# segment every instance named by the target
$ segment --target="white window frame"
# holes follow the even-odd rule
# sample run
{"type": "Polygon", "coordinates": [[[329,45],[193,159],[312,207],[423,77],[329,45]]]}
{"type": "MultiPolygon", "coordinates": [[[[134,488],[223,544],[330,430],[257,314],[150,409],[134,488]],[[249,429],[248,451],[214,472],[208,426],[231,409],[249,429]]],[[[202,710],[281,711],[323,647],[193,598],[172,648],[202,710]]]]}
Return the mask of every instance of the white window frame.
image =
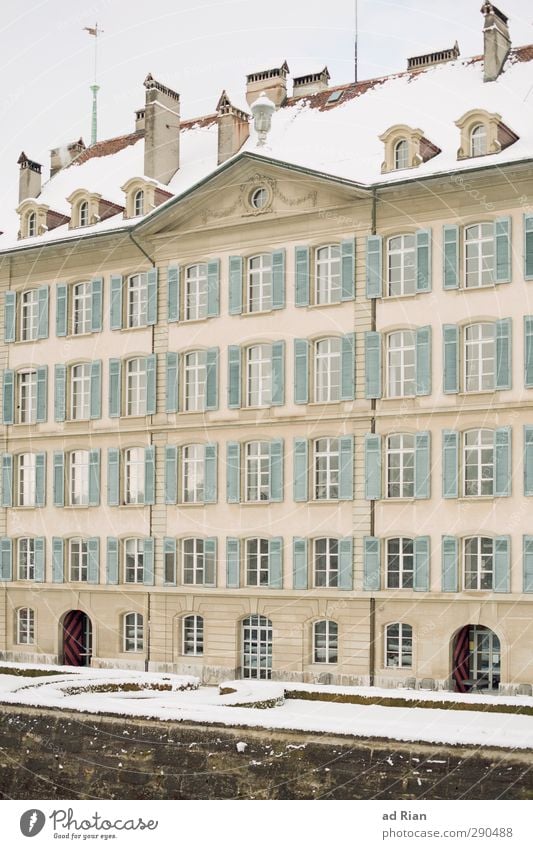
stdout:
{"type": "Polygon", "coordinates": [[[316,341],[314,345],[314,391],[314,397],[315,403],[331,403],[340,401],[341,379],[341,341],[339,337],[326,337],[316,341]]]}
{"type": "Polygon", "coordinates": [[[20,326],[20,337],[21,341],[34,341],[38,338],[39,315],[39,298],[38,289],[34,288],[22,292],[21,297],[20,326]]]}
{"type": "Polygon", "coordinates": [[[271,620],[259,614],[253,614],[242,621],[241,629],[242,649],[242,678],[247,679],[271,680],[272,672],[273,631],[271,620]]]}
{"type": "Polygon", "coordinates": [[[17,455],[17,506],[22,507],[35,507],[36,495],[36,453],[25,452],[17,455]]]}
{"type": "Polygon", "coordinates": [[[252,441],[245,444],[244,448],[245,458],[245,501],[249,503],[263,503],[270,500],[270,489],[271,485],[270,474],[270,443],[267,441],[252,441]]]}
{"type": "Polygon", "coordinates": [[[126,289],[127,319],[127,327],[132,328],[145,327],[147,324],[148,316],[147,312],[148,308],[148,275],[144,272],[131,275],[127,278],[126,289]]]}
{"type": "Polygon", "coordinates": [[[269,586],[270,580],[269,547],[269,538],[251,537],[245,540],[245,566],[246,586],[257,587],[264,587],[269,586]]]}
{"type": "Polygon", "coordinates": [[[181,452],[182,456],[182,502],[188,504],[203,503],[205,495],[205,446],[198,443],[184,445],[181,452]]]}
{"type": "Polygon", "coordinates": [[[204,618],[197,614],[189,614],[182,618],[182,654],[189,656],[201,656],[204,652],[204,618]]]}
{"type": "Polygon", "coordinates": [[[488,136],[486,124],[480,123],[472,127],[469,134],[470,146],[470,157],[476,157],[486,155],[488,151],[488,136]]]}
{"type": "Polygon", "coordinates": [[[84,362],[73,365],[70,370],[70,418],[72,421],[79,420],[90,420],[91,382],[91,363],[84,362]]]}
{"type": "Polygon", "coordinates": [[[207,367],[207,352],[204,350],[195,350],[187,353],[184,358],[184,410],[188,412],[200,412],[205,410],[207,367]]]}
{"type": "Polygon", "coordinates": [[[126,416],[146,416],[147,386],[146,357],[136,357],[129,359],[126,363],[126,416]]]}
{"type": "Polygon", "coordinates": [[[387,539],[385,542],[385,561],[386,583],[387,589],[414,589],[415,568],[414,551],[414,539],[410,537],[396,536],[387,539]],[[395,561],[395,568],[391,568],[391,561],[395,561]]]}
{"type": "Polygon", "coordinates": [[[200,586],[216,586],[215,573],[216,565],[214,556],[205,552],[205,539],[200,537],[186,537],[181,542],[182,566],[182,579],[183,585],[189,586],[193,585],[200,586]]]}
{"type": "Polygon", "coordinates": [[[208,288],[207,263],[197,263],[186,268],[185,273],[184,319],[187,321],[201,320],[207,318],[208,302],[208,288]]]}
{"type": "Polygon", "coordinates": [[[384,641],[384,664],[386,668],[413,668],[414,644],[414,638],[412,626],[406,623],[394,622],[385,626],[384,641]],[[393,629],[399,629],[396,635],[393,629]]]}
{"type": "Polygon", "coordinates": [[[464,278],[464,287],[468,289],[475,288],[481,288],[494,285],[496,268],[496,251],[493,222],[479,222],[464,227],[464,255],[465,259],[464,278]]]}
{"type": "Polygon", "coordinates": [[[473,392],[494,391],[496,375],[496,327],[494,322],[479,322],[465,326],[463,334],[464,366],[464,392],[473,392]]]}
{"type": "Polygon", "coordinates": [[[142,505],[145,499],[145,448],[136,446],[125,449],[123,455],[124,486],[123,488],[125,504],[142,505]]]}
{"type": "Polygon", "coordinates": [[[17,542],[17,576],[19,581],[31,581],[35,580],[35,538],[31,537],[20,537],[17,542]]]}
{"type": "Polygon", "coordinates": [[[140,613],[134,612],[130,612],[123,615],[123,652],[144,652],[144,616],[140,613]]]}
{"type": "Polygon", "coordinates": [[[37,235],[37,215],[35,211],[29,211],[27,218],[27,237],[33,237],[37,235]]]}
{"type": "Polygon", "coordinates": [[[334,664],[338,663],[338,623],[332,620],[323,619],[313,623],[313,664],[334,664]]]}
{"type": "Polygon", "coordinates": [[[315,303],[321,305],[341,302],[342,283],[341,278],[341,253],[340,244],[331,244],[318,247],[315,251],[315,303]]]}
{"type": "Polygon", "coordinates": [[[490,497],[494,496],[495,466],[494,431],[487,428],[476,428],[464,432],[462,436],[463,440],[463,497],[481,497],[486,496],[490,497]],[[468,475],[469,468],[473,470],[472,475],[468,475]]]}
{"type": "Polygon", "coordinates": [[[80,537],[69,538],[68,546],[69,582],[88,582],[88,543],[87,539],[80,537]]]}
{"type": "Polygon", "coordinates": [[[412,397],[416,395],[416,335],[414,330],[403,330],[392,331],[387,337],[387,389],[389,398],[412,397]]]}
{"type": "Polygon", "coordinates": [[[78,213],[79,226],[82,227],[88,226],[89,222],[89,204],[87,200],[80,201],[78,213]]]}
{"type": "Polygon", "coordinates": [[[82,335],[92,332],[92,283],[89,281],[82,281],[73,285],[72,290],[72,331],[73,335],[82,335]]]}
{"type": "Polygon", "coordinates": [[[143,189],[139,189],[134,193],[133,200],[133,205],[134,217],[138,217],[144,215],[144,206],[145,194],[143,189]]]}
{"type": "Polygon", "coordinates": [[[398,297],[416,294],[416,239],[414,234],[405,233],[389,237],[387,243],[387,297],[398,297]]]}
{"type": "Polygon", "coordinates": [[[89,450],[73,450],[68,456],[69,506],[88,506],[89,502],[89,450]]]}
{"type": "Polygon", "coordinates": [[[493,538],[481,535],[472,535],[463,539],[464,587],[464,591],[492,591],[494,586],[494,567],[495,547],[493,538]]]}
{"type": "Polygon", "coordinates": [[[338,437],[319,437],[313,441],[313,499],[317,501],[332,500],[338,500],[340,483],[340,441],[338,437]]]}
{"type": "Polygon", "coordinates": [[[396,433],[387,435],[386,442],[386,492],[387,498],[414,498],[415,494],[415,435],[407,433],[396,433]],[[398,480],[391,480],[393,468],[397,473],[398,480]],[[398,441],[397,445],[391,446],[392,440],[398,441]]]}
{"type": "Polygon", "coordinates": [[[272,344],[263,344],[249,346],[246,351],[246,370],[247,374],[246,385],[247,407],[266,407],[271,406],[272,394],[272,344]]]}
{"type": "Polygon", "coordinates": [[[339,542],[338,538],[332,537],[317,537],[313,542],[313,584],[315,588],[338,588],[340,567],[339,556],[339,542]],[[323,569],[319,562],[319,558],[323,558],[323,569]],[[322,551],[318,549],[325,549],[322,551]]]}
{"type": "Polygon", "coordinates": [[[409,141],[405,138],[400,138],[395,143],[393,147],[393,152],[394,170],[402,170],[409,167],[409,141]]]}
{"type": "Polygon", "coordinates": [[[23,607],[16,610],[16,643],[20,645],[31,645],[35,643],[35,613],[33,609],[28,607],[23,607]]]}
{"type": "Polygon", "coordinates": [[[37,370],[31,369],[23,369],[17,372],[17,396],[18,400],[17,417],[18,423],[23,424],[33,424],[36,422],[37,404],[37,370]]]}
{"type": "Polygon", "coordinates": [[[259,254],[248,259],[247,289],[247,309],[249,313],[263,312],[272,310],[273,280],[272,258],[271,254],[259,254]]]}
{"type": "Polygon", "coordinates": [[[144,584],[144,538],[133,538],[124,539],[124,583],[131,584],[144,584]]]}

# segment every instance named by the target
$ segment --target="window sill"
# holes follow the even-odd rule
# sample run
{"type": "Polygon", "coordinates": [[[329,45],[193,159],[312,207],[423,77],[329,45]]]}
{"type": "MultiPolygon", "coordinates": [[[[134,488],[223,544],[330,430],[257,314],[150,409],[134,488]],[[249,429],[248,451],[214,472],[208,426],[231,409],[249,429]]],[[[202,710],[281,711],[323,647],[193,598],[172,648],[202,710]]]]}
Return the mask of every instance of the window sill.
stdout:
{"type": "Polygon", "coordinates": [[[320,309],[328,307],[337,307],[342,305],[346,303],[352,303],[355,298],[351,298],[345,301],[339,299],[338,301],[333,301],[320,303],[316,303],[308,304],[307,308],[312,310],[316,309],[320,309]]]}
{"type": "Polygon", "coordinates": [[[195,318],[184,318],[179,322],[170,322],[170,324],[175,323],[175,324],[192,325],[198,324],[206,321],[211,318],[212,318],[217,316],[210,316],[206,315],[201,317],[195,318]]]}
{"type": "Polygon", "coordinates": [[[188,508],[189,507],[202,507],[211,505],[215,506],[215,503],[209,502],[206,506],[206,502],[202,501],[180,501],[173,505],[167,505],[167,507],[172,506],[181,508],[184,507],[188,508]]]}
{"type": "Polygon", "coordinates": [[[312,504],[316,504],[321,505],[319,504],[331,505],[345,502],[346,503],[351,503],[352,499],[342,499],[338,498],[322,499],[318,499],[314,498],[310,499],[308,503],[312,504]]]}
{"type": "Polygon", "coordinates": [[[465,503],[470,503],[476,501],[484,502],[485,503],[489,501],[494,501],[500,498],[506,496],[496,496],[492,495],[480,496],[465,496],[463,495],[454,500],[465,503]]]}
{"type": "Polygon", "coordinates": [[[381,501],[385,503],[403,503],[401,504],[410,503],[415,503],[419,501],[427,501],[427,498],[415,498],[414,496],[402,497],[386,497],[386,496],[381,499],[373,499],[371,500],[381,501]]]}
{"type": "Polygon", "coordinates": [[[72,510],[85,510],[89,509],[90,505],[88,504],[65,504],[63,509],[72,510]]]}
{"type": "Polygon", "coordinates": [[[265,500],[251,501],[243,501],[239,502],[240,506],[247,507],[255,507],[268,506],[272,504],[283,503],[280,501],[274,501],[270,499],[265,500]]]}
{"type": "MultiPolygon", "coordinates": [[[[479,395],[483,396],[492,395],[496,392],[505,391],[507,390],[486,389],[488,390],[485,390],[463,391],[456,393],[459,397],[465,397],[463,398],[474,397],[479,395]]],[[[451,393],[445,393],[448,394],[453,394],[451,393]]]]}

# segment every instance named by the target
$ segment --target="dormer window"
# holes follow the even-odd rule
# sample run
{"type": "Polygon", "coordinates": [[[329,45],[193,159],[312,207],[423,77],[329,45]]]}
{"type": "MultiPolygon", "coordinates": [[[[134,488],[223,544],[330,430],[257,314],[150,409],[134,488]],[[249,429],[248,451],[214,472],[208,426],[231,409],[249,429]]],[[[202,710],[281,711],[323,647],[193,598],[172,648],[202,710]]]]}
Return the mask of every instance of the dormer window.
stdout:
{"type": "Polygon", "coordinates": [[[498,153],[518,140],[518,136],[502,122],[501,115],[494,113],[490,113],[480,109],[476,109],[468,112],[455,122],[461,133],[460,144],[457,154],[459,160],[498,153]]]}
{"type": "Polygon", "coordinates": [[[134,193],[134,204],[133,202],[134,210],[134,217],[140,216],[144,214],[144,191],[141,189],[134,193]]]}
{"type": "Polygon", "coordinates": [[[406,125],[395,125],[378,137],[384,144],[384,161],[381,169],[382,173],[386,173],[416,167],[440,153],[440,149],[425,137],[422,130],[417,128],[412,128],[406,125]]]}
{"type": "Polygon", "coordinates": [[[156,182],[140,177],[133,177],[124,184],[121,188],[125,195],[125,206],[124,217],[129,219],[139,217],[145,215],[172,196],[170,193],[159,187],[156,182]]]}
{"type": "Polygon", "coordinates": [[[27,219],[27,237],[33,237],[37,235],[37,218],[36,213],[37,212],[33,211],[28,214],[27,219]]]}
{"type": "Polygon", "coordinates": [[[89,206],[88,201],[82,201],[79,207],[79,227],[86,227],[89,223],[89,206]]]}
{"type": "Polygon", "coordinates": [[[394,164],[395,170],[400,170],[409,167],[409,146],[406,139],[401,139],[394,145],[394,164]]]}

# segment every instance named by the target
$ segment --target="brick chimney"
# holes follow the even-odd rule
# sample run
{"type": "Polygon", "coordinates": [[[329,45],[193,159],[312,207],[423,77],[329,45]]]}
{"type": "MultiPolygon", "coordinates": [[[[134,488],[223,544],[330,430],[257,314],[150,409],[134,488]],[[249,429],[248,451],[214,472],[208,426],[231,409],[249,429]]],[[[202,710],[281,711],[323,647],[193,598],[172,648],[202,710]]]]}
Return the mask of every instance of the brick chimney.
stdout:
{"type": "Polygon", "coordinates": [[[71,163],[86,147],[82,137],[76,141],[50,150],[50,177],[71,163]]]}
{"type": "Polygon", "coordinates": [[[17,162],[20,166],[19,179],[19,204],[24,200],[30,198],[36,198],[40,195],[41,189],[41,175],[42,167],[39,163],[29,160],[24,152],[21,153],[17,162]]]}
{"type": "Polygon", "coordinates": [[[144,175],[164,184],[168,183],[179,167],[180,102],[179,94],[158,82],[149,73],[144,82],[146,93],[145,106],[144,175]]]}
{"type": "Polygon", "coordinates": [[[287,75],[289,68],[285,60],[280,66],[266,70],[257,72],[247,75],[247,79],[246,98],[249,106],[264,92],[277,108],[283,104],[287,97],[287,75]]]}
{"type": "Polygon", "coordinates": [[[508,17],[501,12],[498,8],[491,3],[485,2],[480,10],[484,17],[484,82],[496,80],[500,74],[511,47],[511,43],[508,25],[508,17]]]}
{"type": "Polygon", "coordinates": [[[237,153],[248,138],[249,136],[249,115],[245,112],[233,106],[230,101],[226,91],[223,91],[217,105],[218,147],[218,163],[219,165],[237,153]]]}

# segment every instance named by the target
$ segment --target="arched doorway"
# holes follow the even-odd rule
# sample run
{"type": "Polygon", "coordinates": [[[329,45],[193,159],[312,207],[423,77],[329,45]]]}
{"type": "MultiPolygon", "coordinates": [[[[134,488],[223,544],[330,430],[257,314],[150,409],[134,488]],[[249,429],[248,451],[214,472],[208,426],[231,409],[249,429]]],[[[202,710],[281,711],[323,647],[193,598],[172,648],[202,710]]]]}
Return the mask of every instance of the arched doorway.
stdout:
{"type": "Polygon", "coordinates": [[[485,626],[477,625],[466,625],[457,632],[453,641],[452,652],[452,675],[455,691],[466,692],[481,690],[497,690],[500,682],[501,674],[501,649],[499,639],[495,633],[485,626]]]}
{"type": "Polygon", "coordinates": [[[270,679],[272,670],[272,624],[270,620],[263,616],[255,614],[244,620],[242,624],[242,646],[243,650],[242,661],[242,678],[270,679]]]}
{"type": "Polygon", "coordinates": [[[90,619],[83,611],[77,610],[70,610],[64,617],[62,629],[63,664],[75,666],[89,666],[92,653],[92,625],[90,619]]]}

